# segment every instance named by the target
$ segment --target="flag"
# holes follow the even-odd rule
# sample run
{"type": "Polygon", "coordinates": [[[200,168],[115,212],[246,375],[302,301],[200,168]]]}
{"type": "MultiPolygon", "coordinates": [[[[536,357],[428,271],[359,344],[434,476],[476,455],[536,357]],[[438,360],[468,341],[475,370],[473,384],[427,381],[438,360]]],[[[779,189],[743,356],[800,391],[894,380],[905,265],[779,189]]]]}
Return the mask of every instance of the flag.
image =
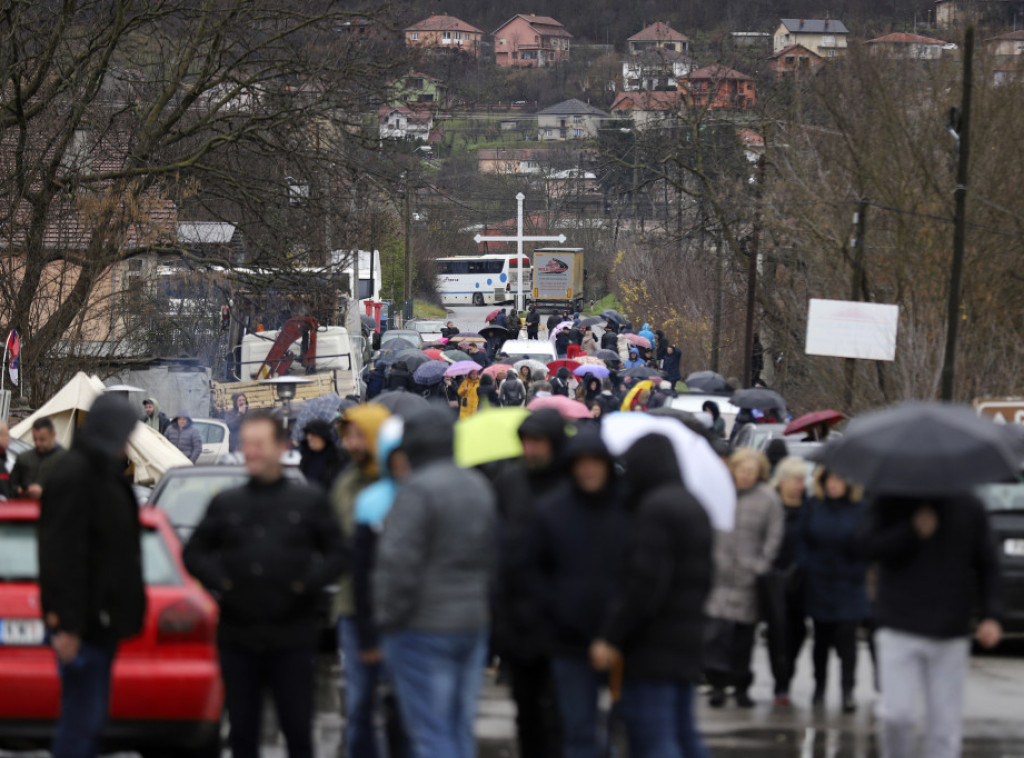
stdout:
{"type": "Polygon", "coordinates": [[[16,330],[12,330],[7,339],[5,351],[9,358],[9,372],[12,384],[18,385],[19,380],[20,358],[20,339],[16,330]]]}

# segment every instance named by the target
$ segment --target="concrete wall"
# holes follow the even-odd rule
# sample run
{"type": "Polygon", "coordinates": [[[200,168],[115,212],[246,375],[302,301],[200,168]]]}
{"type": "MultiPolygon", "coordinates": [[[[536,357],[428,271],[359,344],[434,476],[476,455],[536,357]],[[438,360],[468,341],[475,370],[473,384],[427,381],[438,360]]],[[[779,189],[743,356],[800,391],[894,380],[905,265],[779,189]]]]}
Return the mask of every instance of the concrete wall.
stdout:
{"type": "Polygon", "coordinates": [[[211,414],[210,369],[201,369],[161,366],[137,370],[123,370],[116,375],[105,379],[106,385],[126,384],[142,388],[144,393],[131,393],[131,403],[138,404],[140,415],[142,412],[142,402],[145,397],[154,397],[168,417],[173,417],[183,410],[187,410],[194,418],[208,418],[211,414]]]}

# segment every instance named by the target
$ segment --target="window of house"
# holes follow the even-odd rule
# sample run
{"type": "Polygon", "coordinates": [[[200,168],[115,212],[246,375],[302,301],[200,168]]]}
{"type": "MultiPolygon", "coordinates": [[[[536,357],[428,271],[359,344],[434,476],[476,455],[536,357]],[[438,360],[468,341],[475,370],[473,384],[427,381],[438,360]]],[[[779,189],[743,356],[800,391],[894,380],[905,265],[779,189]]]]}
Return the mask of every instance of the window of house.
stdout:
{"type": "Polygon", "coordinates": [[[578,116],[574,116],[573,118],[573,122],[574,124],[578,124],[582,123],[582,117],[578,116]]]}
{"type": "Polygon", "coordinates": [[[451,32],[449,31],[446,31],[442,32],[442,39],[446,41],[450,41],[451,39],[451,32]]]}
{"type": "Polygon", "coordinates": [[[794,65],[795,60],[795,56],[786,56],[785,59],[785,65],[790,66],[794,65]]]}
{"type": "Polygon", "coordinates": [[[407,81],[407,87],[410,89],[423,89],[424,85],[424,80],[421,78],[409,78],[407,81]]]}
{"type": "Polygon", "coordinates": [[[409,37],[410,41],[418,41],[419,37],[418,33],[414,32],[409,34],[409,37]]]}
{"type": "Polygon", "coordinates": [[[504,46],[506,43],[506,42],[505,38],[500,38],[498,41],[498,45],[500,46],[504,46]]]}

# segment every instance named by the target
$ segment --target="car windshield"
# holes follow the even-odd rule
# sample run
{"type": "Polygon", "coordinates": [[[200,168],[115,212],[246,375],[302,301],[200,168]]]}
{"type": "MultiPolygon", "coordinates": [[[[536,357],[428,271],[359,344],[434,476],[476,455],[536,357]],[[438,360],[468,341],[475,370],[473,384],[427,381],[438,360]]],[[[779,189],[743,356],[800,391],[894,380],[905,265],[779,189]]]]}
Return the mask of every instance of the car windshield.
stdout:
{"type": "Polygon", "coordinates": [[[445,323],[440,321],[419,321],[421,322],[416,322],[414,326],[416,331],[420,333],[438,333],[445,327],[445,323]]]}
{"type": "Polygon", "coordinates": [[[394,339],[405,339],[411,342],[415,343],[419,341],[420,337],[418,332],[410,330],[393,330],[384,333],[381,338],[381,344],[383,344],[394,339]]]}
{"type": "Polygon", "coordinates": [[[200,421],[194,421],[194,425],[199,432],[203,444],[218,444],[223,442],[225,435],[225,428],[218,424],[200,421]]]}
{"type": "MultiPolygon", "coordinates": [[[[36,527],[35,523],[24,521],[11,522],[0,522],[0,582],[33,582],[38,580],[38,556],[36,527]]],[[[155,529],[143,528],[141,536],[141,545],[144,579],[147,585],[166,586],[180,586],[183,580],[159,532],[155,529]]]]}
{"type": "Polygon", "coordinates": [[[169,520],[176,530],[186,529],[190,531],[198,525],[204,515],[211,500],[222,491],[245,484],[248,478],[245,470],[234,470],[193,476],[185,475],[171,477],[157,490],[153,503],[167,514],[169,520]]]}
{"type": "Polygon", "coordinates": [[[1024,511],[1024,482],[986,484],[977,488],[976,492],[990,512],[1001,511],[1024,511]]]}

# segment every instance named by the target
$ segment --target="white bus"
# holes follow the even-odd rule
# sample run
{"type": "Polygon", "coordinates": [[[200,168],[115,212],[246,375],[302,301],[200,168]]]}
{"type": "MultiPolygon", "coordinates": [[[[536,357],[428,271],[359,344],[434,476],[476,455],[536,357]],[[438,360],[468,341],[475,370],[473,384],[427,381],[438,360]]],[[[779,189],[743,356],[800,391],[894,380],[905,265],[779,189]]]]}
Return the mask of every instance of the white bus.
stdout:
{"type": "MultiPolygon", "coordinates": [[[[466,304],[479,306],[514,302],[518,287],[518,272],[515,255],[486,254],[475,256],[457,256],[434,259],[437,270],[437,288],[444,306],[466,304]]],[[[521,260],[524,279],[523,286],[524,297],[531,297],[533,278],[530,258],[524,254],[521,260]]]]}

